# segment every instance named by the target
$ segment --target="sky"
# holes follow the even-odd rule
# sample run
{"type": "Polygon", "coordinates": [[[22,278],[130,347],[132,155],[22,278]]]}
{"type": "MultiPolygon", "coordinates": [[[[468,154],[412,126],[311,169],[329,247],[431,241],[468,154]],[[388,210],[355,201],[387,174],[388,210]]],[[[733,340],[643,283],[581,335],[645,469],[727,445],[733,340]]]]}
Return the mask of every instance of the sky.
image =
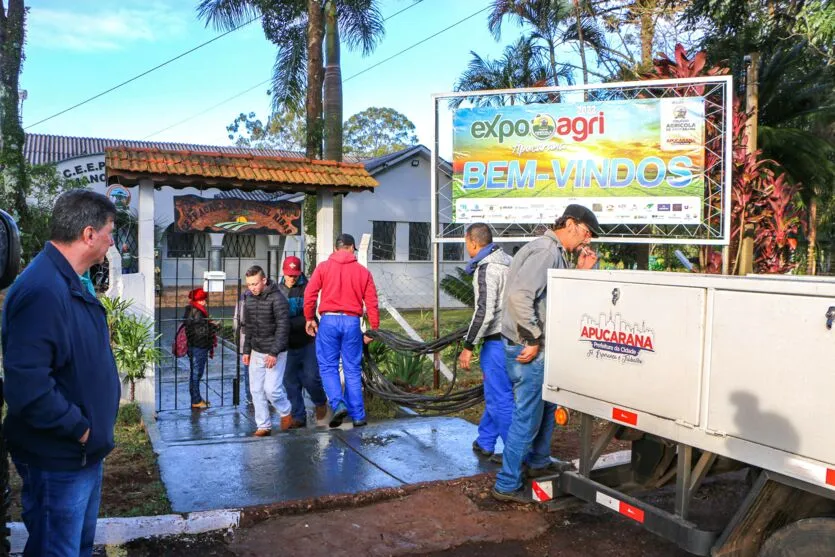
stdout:
{"type": "MultiPolygon", "coordinates": [[[[270,77],[277,49],[265,39],[259,22],[253,23],[123,87],[43,123],[32,125],[221,34],[197,19],[196,0],[30,0],[24,63],[20,86],[28,92],[22,108],[25,132],[75,136],[101,137],[225,145],[231,144],[225,128],[242,112],[254,112],[263,120],[269,115],[268,85],[251,88],[270,77]]],[[[499,56],[504,45],[518,37],[522,31],[511,23],[503,26],[502,42],[496,42],[487,29],[488,9],[434,38],[358,76],[352,76],[490,5],[489,0],[381,0],[380,5],[384,17],[413,6],[385,22],[386,35],[373,54],[365,57],[342,46],[342,68],[345,118],[372,106],[391,107],[406,115],[416,125],[419,142],[431,146],[434,126],[434,109],[431,94],[449,92],[475,51],[490,58],[499,56]]],[[[441,156],[451,155],[451,130],[446,125],[439,136],[441,156]]]]}

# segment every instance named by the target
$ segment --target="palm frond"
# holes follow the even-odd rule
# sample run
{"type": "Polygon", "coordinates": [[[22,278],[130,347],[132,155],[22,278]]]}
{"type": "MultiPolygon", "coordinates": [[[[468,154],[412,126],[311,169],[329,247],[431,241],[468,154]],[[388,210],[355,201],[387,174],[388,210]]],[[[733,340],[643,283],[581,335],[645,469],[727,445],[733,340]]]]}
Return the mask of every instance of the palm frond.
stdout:
{"type": "Polygon", "coordinates": [[[350,49],[360,48],[364,56],[371,53],[382,39],[385,33],[383,17],[379,9],[379,0],[341,0],[337,6],[337,11],[341,38],[350,49]]]}
{"type": "Polygon", "coordinates": [[[261,15],[260,9],[256,6],[256,2],[245,0],[201,0],[197,7],[198,19],[205,21],[206,26],[211,26],[218,30],[230,30],[235,28],[252,19],[261,15]]]}
{"type": "Polygon", "coordinates": [[[280,112],[288,110],[303,114],[307,82],[307,32],[305,24],[299,23],[288,28],[284,35],[284,40],[277,53],[276,60],[274,65],[271,85],[272,105],[273,112],[280,112]]]}

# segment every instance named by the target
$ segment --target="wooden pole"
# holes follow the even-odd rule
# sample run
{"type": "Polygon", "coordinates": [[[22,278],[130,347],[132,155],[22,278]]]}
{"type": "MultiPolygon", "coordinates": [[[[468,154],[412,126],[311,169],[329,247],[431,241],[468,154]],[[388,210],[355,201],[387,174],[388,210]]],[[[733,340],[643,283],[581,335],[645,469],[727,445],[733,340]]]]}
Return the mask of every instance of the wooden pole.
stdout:
{"type": "MultiPolygon", "coordinates": [[[[753,52],[745,57],[746,71],[746,110],[748,117],[746,124],[746,149],[749,154],[756,152],[757,148],[758,95],[758,79],[759,53],[753,52]]],[[[753,272],[754,254],[754,226],[746,223],[741,223],[742,228],[740,232],[742,236],[740,247],[741,252],[737,271],[738,275],[746,275],[753,272]]]]}

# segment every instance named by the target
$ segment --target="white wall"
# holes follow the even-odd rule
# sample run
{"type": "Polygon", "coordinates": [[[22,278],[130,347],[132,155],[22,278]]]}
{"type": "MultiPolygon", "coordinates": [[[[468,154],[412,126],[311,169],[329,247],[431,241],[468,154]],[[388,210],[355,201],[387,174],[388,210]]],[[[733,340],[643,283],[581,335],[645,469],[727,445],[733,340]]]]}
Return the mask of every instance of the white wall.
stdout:
{"type": "MultiPolygon", "coordinates": [[[[431,166],[428,157],[417,155],[411,159],[407,159],[394,166],[375,175],[380,185],[372,192],[353,193],[346,196],[343,205],[343,231],[351,234],[358,240],[365,233],[372,234],[372,221],[396,221],[395,261],[378,261],[369,256],[369,268],[373,273],[378,290],[394,306],[401,309],[429,309],[433,307],[434,280],[431,261],[409,261],[409,222],[431,222],[431,190],[430,176],[431,166]],[[418,160],[418,167],[411,166],[411,160],[418,160]]],[[[454,267],[466,265],[463,260],[458,262],[445,262],[441,268],[441,277],[448,273],[454,273],[454,267]]],[[[461,304],[441,293],[441,307],[461,307],[461,304]]]]}

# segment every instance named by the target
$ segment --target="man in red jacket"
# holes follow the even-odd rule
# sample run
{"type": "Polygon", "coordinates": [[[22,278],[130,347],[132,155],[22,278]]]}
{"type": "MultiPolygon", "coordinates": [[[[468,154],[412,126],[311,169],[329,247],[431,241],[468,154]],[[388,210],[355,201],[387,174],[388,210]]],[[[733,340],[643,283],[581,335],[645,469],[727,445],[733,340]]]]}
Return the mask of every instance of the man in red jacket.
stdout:
{"type": "Polygon", "coordinates": [[[326,261],[319,264],[313,272],[304,295],[304,310],[307,334],[316,337],[316,354],[324,387],[333,411],[330,427],[339,427],[349,414],[355,427],[367,425],[362,393],[361,366],[363,342],[370,343],[371,338],[362,334],[360,321],[365,309],[371,329],[379,328],[379,313],[376,289],[371,273],[356,261],[354,238],[348,234],[343,234],[336,238],[334,253],[326,261]],[[345,383],[344,395],[339,374],[340,355],[342,360],[345,383]],[[318,325],[315,319],[316,304],[321,290],[321,298],[318,309],[322,319],[318,325]]]}

